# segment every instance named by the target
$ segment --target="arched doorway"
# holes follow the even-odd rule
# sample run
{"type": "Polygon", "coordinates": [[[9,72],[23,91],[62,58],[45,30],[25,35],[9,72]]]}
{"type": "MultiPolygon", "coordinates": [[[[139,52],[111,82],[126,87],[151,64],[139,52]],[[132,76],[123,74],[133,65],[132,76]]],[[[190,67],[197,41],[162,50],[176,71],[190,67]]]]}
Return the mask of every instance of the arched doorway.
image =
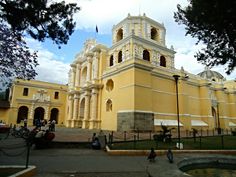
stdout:
{"type": "Polygon", "coordinates": [[[27,120],[28,116],[28,107],[24,106],[21,106],[20,108],[19,106],[17,118],[17,123],[19,123],[25,119],[26,118],[27,120]]]}
{"type": "Polygon", "coordinates": [[[58,122],[58,118],[59,110],[57,108],[53,108],[51,111],[50,117],[50,121],[55,120],[57,124],[58,122]]]}
{"type": "Polygon", "coordinates": [[[80,119],[84,119],[84,115],[85,103],[85,99],[84,97],[81,101],[80,106],[80,119]]]}
{"type": "Polygon", "coordinates": [[[44,115],[45,111],[44,108],[40,107],[37,107],[34,112],[34,118],[33,125],[35,125],[36,120],[43,120],[44,119],[44,115]]]}

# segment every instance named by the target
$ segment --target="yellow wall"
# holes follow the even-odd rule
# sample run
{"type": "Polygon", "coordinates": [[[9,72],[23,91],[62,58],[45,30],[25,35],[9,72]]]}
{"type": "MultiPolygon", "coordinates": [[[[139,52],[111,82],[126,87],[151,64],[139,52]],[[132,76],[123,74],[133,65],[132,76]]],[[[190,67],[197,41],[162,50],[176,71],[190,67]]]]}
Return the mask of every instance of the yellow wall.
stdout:
{"type": "Polygon", "coordinates": [[[111,76],[104,79],[103,82],[104,87],[102,91],[101,102],[101,120],[102,118],[101,127],[103,129],[109,129],[116,130],[117,124],[117,115],[118,111],[130,110],[134,110],[134,102],[131,100],[134,100],[134,86],[133,88],[134,82],[134,69],[130,69],[128,70],[122,71],[116,74],[111,76]],[[106,90],[106,84],[109,79],[110,79],[114,82],[114,86],[113,90],[109,92],[109,91],[106,90]],[[112,111],[107,113],[106,108],[106,101],[109,99],[113,100],[112,101],[112,111]]]}
{"type": "Polygon", "coordinates": [[[18,109],[22,106],[26,106],[28,109],[28,119],[29,125],[32,125],[34,116],[34,110],[38,107],[43,107],[45,110],[44,118],[48,120],[50,119],[51,111],[53,108],[57,108],[59,110],[58,119],[58,124],[60,125],[64,124],[65,120],[65,104],[67,95],[66,90],[67,92],[67,86],[59,84],[56,84],[38,81],[33,80],[29,81],[21,80],[16,80],[13,85],[11,91],[11,97],[10,104],[11,102],[11,107],[9,110],[8,123],[16,124],[16,122],[18,114],[18,109]],[[36,101],[33,97],[33,95],[39,94],[39,90],[43,90],[45,91],[44,95],[48,97],[49,95],[50,99],[49,101],[42,100],[44,101],[36,101]],[[28,88],[28,96],[23,96],[23,92],[24,88],[28,88]],[[59,96],[57,100],[54,97],[55,92],[59,92],[59,96]],[[46,115],[46,111],[47,113],[47,118],[46,115]]]}

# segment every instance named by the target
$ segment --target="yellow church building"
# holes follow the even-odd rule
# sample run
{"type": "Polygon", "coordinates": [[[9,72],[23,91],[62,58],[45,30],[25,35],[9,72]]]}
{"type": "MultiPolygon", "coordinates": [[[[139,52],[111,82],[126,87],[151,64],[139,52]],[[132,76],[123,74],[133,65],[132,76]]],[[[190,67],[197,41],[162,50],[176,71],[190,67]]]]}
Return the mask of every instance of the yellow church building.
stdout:
{"type": "Polygon", "coordinates": [[[27,118],[28,125],[34,125],[36,119],[43,120],[55,120],[59,124],[64,124],[65,106],[65,102],[67,95],[67,86],[65,85],[58,84],[32,80],[29,81],[25,80],[16,79],[13,83],[9,93],[9,101],[1,101],[0,108],[0,120],[9,124],[22,124],[23,120],[27,118]]]}
{"type": "Polygon", "coordinates": [[[37,109],[43,108],[44,118],[48,120],[57,118],[57,124],[62,124],[67,127],[75,127],[85,129],[97,129],[123,131],[142,130],[142,131],[158,129],[162,124],[172,127],[176,127],[179,119],[179,124],[182,130],[191,130],[191,128],[212,129],[218,128],[229,129],[236,127],[236,83],[233,81],[228,81],[219,73],[211,70],[207,68],[202,72],[197,75],[192,74],[186,71],[182,68],[179,70],[175,68],[175,63],[174,58],[175,52],[173,47],[168,48],[165,43],[166,28],[161,24],[149,18],[145,14],[142,16],[133,16],[129,15],[123,20],[112,27],[112,46],[108,47],[102,44],[97,43],[95,39],[88,39],[84,44],[84,48],[75,57],[70,69],[68,85],[64,85],[45,83],[37,81],[23,81],[19,80],[20,85],[16,84],[11,95],[11,100],[18,100],[12,102],[8,112],[12,112],[7,120],[8,123],[16,123],[19,119],[20,109],[26,109],[27,115],[22,116],[28,118],[31,124],[37,118],[42,119],[41,113],[37,109]],[[13,93],[23,93],[26,86],[30,87],[34,87],[30,93],[28,101],[24,100],[25,96],[13,93]],[[56,92],[60,95],[56,100],[56,92]],[[56,109],[56,113],[52,112],[56,109]]]}
{"type": "Polygon", "coordinates": [[[152,130],[154,126],[159,126],[162,124],[173,126],[177,126],[177,111],[179,111],[180,126],[184,129],[190,129],[193,127],[205,127],[210,129],[217,128],[229,128],[236,125],[236,98],[234,85],[233,81],[226,81],[221,74],[207,69],[198,75],[194,75],[189,73],[183,69],[177,70],[174,65],[174,57],[175,51],[166,47],[165,40],[166,29],[163,25],[145,16],[141,16],[129,16],[113,27],[112,32],[112,46],[109,48],[101,44],[97,44],[95,40],[87,40],[82,51],[76,55],[74,62],[72,63],[69,77],[68,100],[66,119],[66,126],[73,127],[87,128],[91,129],[95,128],[113,130],[152,130]],[[178,101],[179,109],[177,110],[176,86],[178,86],[178,101]],[[179,76],[177,84],[173,75],[179,76]]]}

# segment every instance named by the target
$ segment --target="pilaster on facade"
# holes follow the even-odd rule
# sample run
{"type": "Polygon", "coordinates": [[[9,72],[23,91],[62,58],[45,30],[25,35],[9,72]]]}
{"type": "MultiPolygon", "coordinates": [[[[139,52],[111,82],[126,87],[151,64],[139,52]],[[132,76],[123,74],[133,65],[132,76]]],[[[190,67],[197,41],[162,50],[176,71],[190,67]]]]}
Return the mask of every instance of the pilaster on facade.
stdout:
{"type": "Polygon", "coordinates": [[[91,80],[92,65],[92,54],[88,54],[87,57],[87,73],[86,82],[90,82],[91,80]]]}
{"type": "Polygon", "coordinates": [[[73,110],[73,120],[77,120],[78,118],[79,103],[79,98],[80,98],[78,94],[76,94],[74,95],[73,110]]]}
{"type": "Polygon", "coordinates": [[[72,120],[73,116],[73,106],[74,102],[73,104],[74,100],[73,99],[73,95],[69,95],[69,100],[68,98],[69,106],[68,119],[71,120],[72,120]]]}
{"type": "Polygon", "coordinates": [[[92,71],[93,75],[92,76],[92,80],[97,80],[98,79],[99,71],[99,53],[97,51],[94,53],[93,62],[93,67],[92,71]]]}
{"type": "Polygon", "coordinates": [[[76,70],[76,65],[74,64],[72,64],[70,65],[72,70],[71,71],[71,87],[74,87],[75,86],[75,82],[76,70]]]}
{"type": "Polygon", "coordinates": [[[80,83],[80,76],[82,65],[81,67],[81,62],[77,62],[76,67],[76,72],[75,83],[75,87],[79,87],[80,83]]]}
{"type": "Polygon", "coordinates": [[[85,101],[84,116],[82,128],[88,128],[89,125],[88,124],[90,117],[89,118],[90,112],[89,113],[90,109],[90,99],[91,95],[88,90],[87,92],[86,90],[84,97],[85,97],[85,101]]]}
{"type": "Polygon", "coordinates": [[[97,111],[98,103],[97,105],[98,101],[98,90],[96,89],[92,89],[92,93],[91,100],[92,101],[91,106],[91,115],[90,124],[89,128],[92,129],[96,128],[97,127],[96,123],[98,119],[97,116],[97,111]]]}

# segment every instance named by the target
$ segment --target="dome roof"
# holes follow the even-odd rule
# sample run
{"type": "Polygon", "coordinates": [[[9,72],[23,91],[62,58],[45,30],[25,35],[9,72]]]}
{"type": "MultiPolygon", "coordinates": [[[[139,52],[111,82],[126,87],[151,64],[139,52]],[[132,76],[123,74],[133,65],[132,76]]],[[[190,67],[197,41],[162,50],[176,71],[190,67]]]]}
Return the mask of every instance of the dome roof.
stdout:
{"type": "Polygon", "coordinates": [[[197,74],[198,75],[203,78],[208,79],[214,81],[221,81],[225,80],[224,76],[219,73],[220,72],[213,71],[208,68],[207,67],[204,71],[197,74]]]}

